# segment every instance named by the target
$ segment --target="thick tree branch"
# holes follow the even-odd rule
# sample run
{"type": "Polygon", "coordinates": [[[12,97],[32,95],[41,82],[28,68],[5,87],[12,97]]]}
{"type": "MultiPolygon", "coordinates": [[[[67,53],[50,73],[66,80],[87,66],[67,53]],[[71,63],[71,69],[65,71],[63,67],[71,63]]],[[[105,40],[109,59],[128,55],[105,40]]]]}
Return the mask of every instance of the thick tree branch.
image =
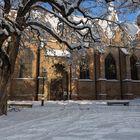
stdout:
{"type": "Polygon", "coordinates": [[[61,43],[63,43],[68,46],[68,47],[71,51],[72,49],[69,43],[64,39],[60,37],[53,31],[52,30],[51,28],[44,25],[42,23],[36,22],[30,21],[32,22],[28,22],[27,25],[30,26],[35,26],[40,28],[48,32],[49,33],[57,40],[61,43]]]}
{"type": "Polygon", "coordinates": [[[10,0],[4,0],[4,13],[7,14],[10,12],[11,5],[10,0]]]}

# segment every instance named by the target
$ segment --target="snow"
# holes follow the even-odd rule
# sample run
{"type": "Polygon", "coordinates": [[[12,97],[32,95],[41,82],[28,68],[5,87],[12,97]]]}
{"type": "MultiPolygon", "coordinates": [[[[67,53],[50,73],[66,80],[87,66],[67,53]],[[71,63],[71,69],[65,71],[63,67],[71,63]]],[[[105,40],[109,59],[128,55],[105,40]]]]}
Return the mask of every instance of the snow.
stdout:
{"type": "Polygon", "coordinates": [[[108,17],[107,19],[112,20],[112,18],[115,18],[114,22],[115,21],[119,21],[118,18],[118,16],[116,12],[114,2],[110,2],[109,4],[108,2],[108,14],[109,12],[108,17]]]}
{"type": "Polygon", "coordinates": [[[127,23],[129,22],[122,24],[122,26],[127,33],[132,37],[133,37],[140,32],[140,30],[138,26],[137,27],[136,23],[127,23]]]}
{"type": "Polygon", "coordinates": [[[125,55],[129,55],[131,53],[127,50],[129,49],[123,48],[121,48],[121,50],[125,55]]]}
{"type": "Polygon", "coordinates": [[[7,116],[0,116],[0,140],[127,140],[139,140],[140,134],[140,99],[130,101],[130,106],[107,106],[105,101],[51,101],[45,102],[45,106],[43,107],[40,106],[40,102],[33,102],[34,105],[33,108],[21,108],[10,110],[9,111],[7,116]]]}
{"type": "Polygon", "coordinates": [[[49,50],[50,49],[47,50],[45,55],[47,56],[51,56],[64,57],[70,57],[70,52],[69,52],[66,50],[62,51],[64,50],[53,49],[49,50]]]}
{"type": "MultiPolygon", "coordinates": [[[[108,37],[106,38],[110,39],[115,37],[115,33],[119,31],[117,30],[120,28],[118,24],[119,24],[123,27],[122,28],[126,33],[129,36],[133,39],[135,39],[136,36],[135,36],[139,31],[138,26],[137,26],[133,23],[122,23],[118,20],[118,16],[115,7],[114,2],[110,2],[108,5],[107,12],[108,10],[107,16],[104,17],[104,19],[99,18],[91,19],[87,17],[80,15],[75,16],[77,15],[72,14],[69,16],[68,17],[69,20],[65,19],[61,14],[56,13],[52,11],[48,12],[44,17],[44,13],[45,12],[36,10],[32,11],[33,20],[32,18],[30,21],[31,22],[32,20],[32,23],[34,18],[35,22],[40,21],[45,22],[44,26],[48,28],[48,30],[53,31],[54,35],[58,37],[62,42],[69,42],[69,36],[73,35],[71,34],[73,33],[78,36],[77,37],[78,43],[77,43],[71,42],[73,43],[69,44],[70,48],[74,49],[75,48],[79,48],[77,47],[81,46],[81,48],[89,48],[90,46],[90,44],[83,41],[83,35],[85,35],[90,29],[90,33],[91,37],[92,38],[97,41],[100,41],[100,38],[108,37]],[[61,30],[63,30],[63,26],[61,26],[61,22],[63,22],[69,26],[78,30],[78,32],[72,32],[67,33],[64,37],[60,37],[61,30]],[[43,16],[44,18],[44,19],[42,18],[43,16]]],[[[60,0],[55,1],[57,2],[65,8],[65,12],[67,13],[71,7],[72,8],[73,8],[77,6],[77,0],[75,1],[67,1],[63,2],[60,0]]],[[[103,53],[104,50],[101,44],[98,48],[95,44],[91,46],[96,46],[96,49],[103,53]]],[[[34,27],[38,25],[33,26],[33,27],[40,31],[38,27],[34,27]]],[[[51,54],[49,55],[53,56],[55,55],[51,54]]],[[[134,44],[131,45],[135,46],[134,44]]],[[[41,29],[41,31],[40,34],[42,31],[41,29]]]]}

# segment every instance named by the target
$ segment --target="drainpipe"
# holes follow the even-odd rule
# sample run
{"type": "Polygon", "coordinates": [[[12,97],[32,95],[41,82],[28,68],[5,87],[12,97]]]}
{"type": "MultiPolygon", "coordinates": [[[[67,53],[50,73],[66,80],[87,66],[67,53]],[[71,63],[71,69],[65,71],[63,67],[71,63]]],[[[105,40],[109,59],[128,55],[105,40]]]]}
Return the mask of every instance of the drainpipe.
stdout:
{"type": "Polygon", "coordinates": [[[119,55],[119,66],[120,78],[120,89],[121,95],[121,99],[123,99],[123,95],[122,84],[122,70],[121,63],[121,59],[120,55],[121,56],[120,52],[120,48],[118,48],[119,55]]]}
{"type": "Polygon", "coordinates": [[[40,68],[40,46],[38,46],[37,51],[37,55],[36,68],[36,89],[35,100],[38,101],[39,87],[39,82],[40,68]]]}
{"type": "Polygon", "coordinates": [[[69,98],[71,101],[72,91],[72,64],[70,64],[70,71],[69,80],[70,92],[69,98]]]}
{"type": "Polygon", "coordinates": [[[94,70],[95,82],[95,98],[97,101],[97,76],[96,73],[97,75],[96,64],[96,53],[94,51],[94,70]]]}

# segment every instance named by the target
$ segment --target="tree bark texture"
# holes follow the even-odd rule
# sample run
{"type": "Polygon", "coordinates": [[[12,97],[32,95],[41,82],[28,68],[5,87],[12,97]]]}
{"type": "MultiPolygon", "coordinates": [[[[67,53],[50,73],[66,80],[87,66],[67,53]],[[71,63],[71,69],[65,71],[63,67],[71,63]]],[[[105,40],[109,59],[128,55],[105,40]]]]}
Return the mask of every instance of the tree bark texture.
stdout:
{"type": "Polygon", "coordinates": [[[8,52],[5,52],[4,48],[3,50],[1,45],[0,50],[0,115],[5,114],[6,116],[7,112],[7,106],[8,94],[6,90],[7,89],[8,81],[10,80],[11,76],[14,71],[14,69],[16,58],[18,53],[20,38],[21,37],[17,35],[13,35],[12,37],[11,35],[11,40],[9,44],[8,45],[8,52]]]}

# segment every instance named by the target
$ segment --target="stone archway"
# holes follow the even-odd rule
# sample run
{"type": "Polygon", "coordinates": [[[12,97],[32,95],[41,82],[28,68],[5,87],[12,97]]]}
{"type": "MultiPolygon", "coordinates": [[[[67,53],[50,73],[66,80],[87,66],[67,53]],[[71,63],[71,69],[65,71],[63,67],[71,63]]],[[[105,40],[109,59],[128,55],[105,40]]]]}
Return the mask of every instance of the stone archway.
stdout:
{"type": "Polygon", "coordinates": [[[68,73],[69,72],[65,71],[65,67],[61,64],[57,64],[55,65],[56,71],[56,72],[60,74],[61,76],[56,78],[56,79],[51,80],[50,89],[50,100],[67,100],[68,98],[68,73]]]}

